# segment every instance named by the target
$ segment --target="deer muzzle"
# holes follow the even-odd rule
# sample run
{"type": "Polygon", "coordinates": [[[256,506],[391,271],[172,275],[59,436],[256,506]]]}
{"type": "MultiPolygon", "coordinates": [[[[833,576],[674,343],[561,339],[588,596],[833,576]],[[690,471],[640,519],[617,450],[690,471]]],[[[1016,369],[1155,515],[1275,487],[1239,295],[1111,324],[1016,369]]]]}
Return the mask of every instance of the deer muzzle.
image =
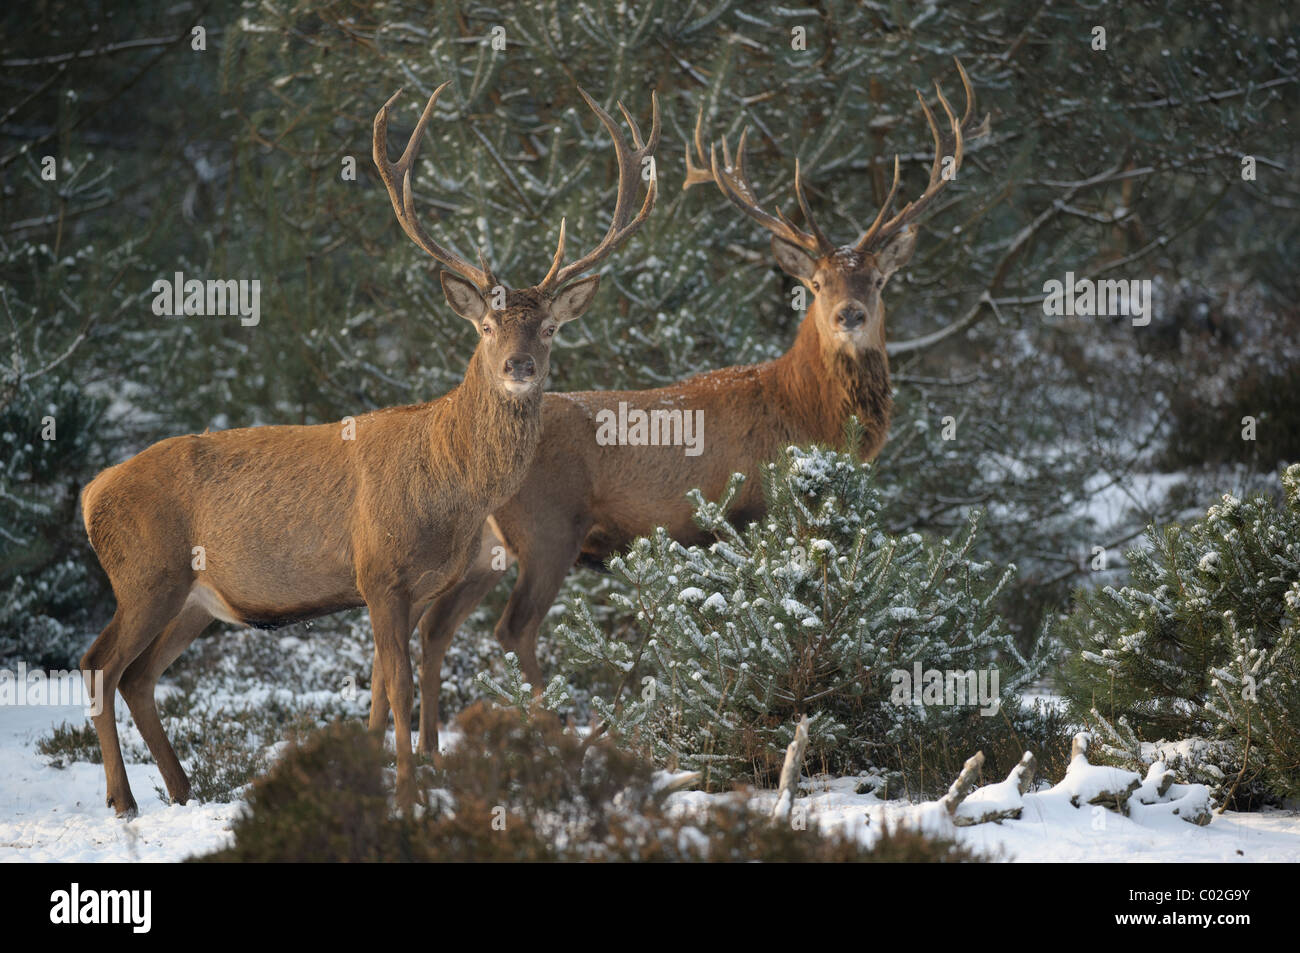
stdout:
{"type": "Polygon", "coordinates": [[[851,304],[840,308],[836,313],[835,318],[836,329],[845,332],[854,332],[863,326],[866,316],[866,312],[856,304],[851,304]]]}
{"type": "Polygon", "coordinates": [[[502,371],[503,377],[503,385],[509,393],[517,395],[525,393],[534,386],[538,378],[536,362],[532,356],[523,353],[513,355],[505,360],[502,371]]]}

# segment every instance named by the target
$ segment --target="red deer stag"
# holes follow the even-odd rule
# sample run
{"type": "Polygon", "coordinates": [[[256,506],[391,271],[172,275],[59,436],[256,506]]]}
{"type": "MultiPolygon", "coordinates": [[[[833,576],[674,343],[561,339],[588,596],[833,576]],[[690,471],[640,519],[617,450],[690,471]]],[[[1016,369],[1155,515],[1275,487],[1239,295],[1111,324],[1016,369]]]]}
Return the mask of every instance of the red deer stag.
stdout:
{"type": "Polygon", "coordinates": [[[449,307],[474,325],[480,336],[462,384],[430,403],[379,410],[356,418],[353,433],[337,424],[256,427],[166,439],[96,476],[81,496],[86,530],[118,600],[114,617],[81,660],[84,671],[103,671],[104,705],[94,720],[106,772],[108,805],[124,816],[137,810],[126,776],[115,721],[114,696],[119,687],[176,803],[189,799],[190,783],[164,732],[154,703],[157,678],[213,619],[267,629],[365,604],[369,612],[388,703],[396,714],[398,803],[407,807],[414,797],[410,716],[413,698],[409,640],[418,610],[462,577],[476,555],[484,521],[520,488],[540,437],[542,384],[548,375],[552,338],[559,326],[584,314],[596,291],[600,276],[578,277],[600,263],[640,228],[654,205],[657,189],[652,177],[638,212],[636,200],[644,159],[656,149],[660,131],[657,99],[646,142],[624,109],[635,143],[631,148],[611,116],[581,92],[614,141],[619,178],[613,221],[595,249],[564,266],[565,230],[562,220],[554,258],[542,282],[523,290],[505,290],[481,258],[479,268],[434,241],[416,220],[411,169],[443,85],[433,92],[399,161],[388,158],[387,121],[397,93],[380,109],[373,123],[373,156],[402,230],[442,267],[441,282],[449,307]],[[504,307],[489,308],[489,297],[504,293],[504,307]]]}
{"type": "MultiPolygon", "coordinates": [[[[734,471],[752,475],[790,444],[839,443],[850,414],[864,423],[861,458],[873,459],[886,439],[892,406],[882,294],[888,278],[910,258],[916,239],[915,219],[933,202],[962,163],[965,136],[983,135],[988,122],[973,128],[974,95],[967,73],[957,64],[968,104],[960,122],[935,83],[954,141],[947,177],[939,128],[922,95],[917,94],[933,136],[935,156],[925,192],[891,218],[886,216],[900,184],[896,158],[893,183],[873,223],[853,245],[835,247],[813,220],[796,164],[794,189],[808,231],[761,208],[745,172],[745,135],[738,142],[734,165],[724,141],[721,166],[715,148],[706,156],[701,135],[702,113],[696,125],[695,145],[702,167],[689,161],[685,188],[711,181],[743,212],[773,233],[771,246],[779,266],[809,289],[813,299],[789,352],[765,364],[713,370],[667,387],[641,391],[547,393],[543,400],[543,438],[520,492],[497,510],[486,528],[483,551],[464,579],[439,597],[421,618],[421,752],[436,753],[441,663],[457,628],[506,571],[490,558],[492,545],[502,545],[519,564],[519,575],[494,634],[504,648],[518,654],[524,674],[538,690],[543,678],[535,655],[538,630],[574,562],[596,568],[635,538],[663,525],[683,545],[708,541],[695,524],[685,494],[693,487],[716,500],[734,471]],[[596,438],[598,413],[618,413],[620,405],[650,413],[702,411],[708,428],[704,454],[689,456],[678,446],[603,446],[596,438]]],[[[746,481],[732,512],[738,524],[754,519],[765,511],[759,479],[746,481]]],[[[376,664],[372,719],[386,720],[382,669],[376,664]]]]}

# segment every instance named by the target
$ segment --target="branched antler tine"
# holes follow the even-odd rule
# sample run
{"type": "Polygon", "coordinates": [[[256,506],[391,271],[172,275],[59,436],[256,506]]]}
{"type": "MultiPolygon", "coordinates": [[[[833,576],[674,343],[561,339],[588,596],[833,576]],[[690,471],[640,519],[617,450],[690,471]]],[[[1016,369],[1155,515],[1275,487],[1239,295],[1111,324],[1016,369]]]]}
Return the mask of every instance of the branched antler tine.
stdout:
{"type": "Polygon", "coordinates": [[[551,286],[560,269],[566,245],[566,219],[562,217],[559,232],[556,251],[549,269],[539,286],[545,288],[551,286]]]}
{"type": "Polygon", "coordinates": [[[782,209],[777,208],[775,214],[785,228],[789,229],[792,232],[797,232],[799,231],[798,227],[786,214],[782,209]]]}
{"type": "Polygon", "coordinates": [[[942,146],[942,140],[936,120],[922,93],[916,89],[916,95],[926,118],[932,136],[934,151],[934,159],[932,163],[930,174],[930,181],[932,182],[940,169],[943,155],[942,146]]]}
{"type": "MultiPolygon", "coordinates": [[[[947,185],[953,176],[943,177],[942,170],[944,157],[941,134],[933,113],[921,93],[917,90],[917,96],[931,132],[935,151],[935,155],[926,189],[918,198],[910,202],[894,217],[880,225],[880,218],[886,211],[894,193],[893,189],[872,226],[859,242],[857,248],[861,252],[879,245],[888,237],[916,219],[919,215],[947,185]]],[[[976,138],[988,132],[988,117],[972,129],[971,121],[974,111],[974,91],[967,74],[958,59],[954,57],[967,99],[967,106],[961,120],[957,119],[939,84],[935,83],[936,93],[953,135],[952,171],[954,175],[962,166],[966,134],[970,130],[976,138]]]]}
{"type": "Polygon", "coordinates": [[[422,144],[423,135],[432,116],[434,107],[440,94],[451,82],[447,81],[434,89],[417,123],[397,164],[399,168],[409,169],[413,163],[422,144]]]}
{"type": "MultiPolygon", "coordinates": [[[[649,155],[659,146],[659,138],[657,134],[652,142],[641,142],[641,127],[619,100],[619,111],[628,122],[628,126],[632,129],[632,143],[637,151],[637,159],[649,155]]],[[[659,128],[659,97],[655,95],[650,105],[650,129],[654,130],[659,128]]]]}
{"type": "MultiPolygon", "coordinates": [[[[744,184],[752,195],[753,191],[749,184],[748,176],[745,164],[745,151],[747,144],[748,126],[745,126],[738,141],[735,158],[734,166],[728,161],[728,166],[734,168],[735,173],[744,184]]],[[[725,150],[724,148],[724,161],[726,161],[725,150]]]]}
{"type": "Polygon", "coordinates": [[[394,163],[388,158],[387,127],[389,111],[401,93],[401,88],[384,104],[376,115],[373,125],[372,156],[389,196],[400,226],[413,242],[446,268],[459,274],[482,288],[490,287],[493,280],[486,268],[476,268],[462,257],[437,243],[424,231],[415,214],[411,182],[413,165],[421,144],[424,132],[432,115],[439,95],[450,84],[446,81],[434,90],[400,158],[394,163]]]}
{"type": "MultiPolygon", "coordinates": [[[[683,189],[712,180],[727,198],[749,217],[777,236],[817,255],[826,254],[833,246],[814,220],[804,194],[796,160],[796,194],[805,219],[813,233],[802,231],[790,221],[778,207],[774,215],[762,209],[748,177],[745,154],[748,141],[748,127],[744,127],[738,141],[734,159],[725,136],[721,141],[722,165],[718,163],[718,144],[710,144],[707,169],[697,165],[691,158],[689,145],[686,154],[687,174],[683,189]]],[[[703,106],[697,114],[693,138],[694,147],[701,164],[705,161],[703,141],[703,106]]]]}
{"type": "Polygon", "coordinates": [[[892,184],[875,218],[868,229],[859,240],[855,249],[860,253],[866,250],[877,234],[896,194],[900,183],[900,164],[899,155],[895,154],[892,184]]]}
{"type": "Polygon", "coordinates": [[[714,180],[725,197],[749,217],[779,237],[815,254],[821,253],[817,240],[814,236],[800,230],[779,212],[774,216],[761,208],[747,179],[739,175],[737,169],[718,167],[716,145],[710,148],[710,163],[714,180]]]}
{"type": "Polygon", "coordinates": [[[683,181],[683,191],[696,185],[715,182],[710,170],[706,167],[695,165],[691,158],[688,150],[686,157],[686,175],[683,181]]]}
{"type": "Polygon", "coordinates": [[[772,228],[773,219],[752,201],[753,197],[743,180],[736,181],[729,172],[726,165],[726,149],[724,140],[724,166],[720,167],[717,161],[717,144],[710,145],[710,165],[713,179],[726,197],[752,218],[767,227],[772,228]]]}
{"type": "Polygon", "coordinates": [[[967,127],[973,113],[975,104],[975,94],[968,75],[958,57],[954,56],[954,61],[962,83],[967,105],[961,121],[963,129],[967,127]]]}
{"type": "MultiPolygon", "coordinates": [[[[629,148],[626,140],[614,119],[596,103],[580,88],[580,92],[594,111],[610,135],[614,145],[619,172],[619,180],[613,221],[619,223],[623,221],[627,213],[629,203],[636,190],[636,176],[629,177],[624,174],[630,165],[634,164],[633,150],[629,148]]],[[[627,115],[620,102],[617,106],[627,115]]],[[[633,132],[639,139],[639,133],[633,132]]]]}
{"type": "Polygon", "coordinates": [[[954,171],[959,170],[963,154],[963,138],[961,125],[956,118],[937,80],[935,86],[937,96],[944,110],[954,137],[954,171]]]}
{"type": "Polygon", "coordinates": [[[693,186],[714,180],[704,148],[702,131],[703,117],[703,107],[701,106],[697,114],[693,137],[693,143],[699,165],[692,159],[690,144],[686,149],[685,156],[687,173],[683,185],[683,191],[693,186]]]}
{"type": "Polygon", "coordinates": [[[649,137],[646,141],[643,151],[647,154],[651,154],[658,148],[661,133],[660,110],[656,91],[652,91],[652,111],[651,132],[649,137]]]}
{"type": "Polygon", "coordinates": [[[644,144],[641,138],[639,127],[622,102],[620,101],[616,104],[622,115],[629,126],[632,134],[633,147],[639,151],[644,148],[644,144]]]}
{"type": "Polygon", "coordinates": [[[618,108],[630,127],[633,138],[633,144],[638,160],[649,154],[653,153],[658,146],[660,129],[659,122],[659,107],[656,93],[652,91],[652,113],[651,136],[648,141],[642,142],[639,126],[621,101],[617,103],[618,108]]]}
{"type": "Polygon", "coordinates": [[[829,239],[817,224],[813,216],[806,198],[802,182],[799,160],[796,156],[795,167],[795,187],[796,197],[807,227],[818,244],[822,255],[827,253],[834,248],[829,239]]]}
{"type": "MultiPolygon", "coordinates": [[[[657,93],[652,92],[652,123],[650,133],[643,146],[631,150],[616,121],[579,87],[579,92],[609,133],[615,147],[619,178],[614,214],[606,234],[594,249],[569,265],[556,269],[562,250],[558,252],[551,269],[537,288],[548,293],[601,262],[640,228],[648,217],[657,197],[657,174],[650,179],[645,200],[636,216],[630,219],[632,202],[640,180],[640,165],[645,156],[650,154],[658,144],[661,130],[657,93]]],[[[640,143],[640,134],[628,117],[635,139],[640,143]]],[[[627,115],[620,102],[619,108],[627,115]]]]}
{"type": "MultiPolygon", "coordinates": [[[[918,198],[909,202],[900,213],[885,226],[884,233],[889,234],[913,220],[946,186],[948,180],[942,176],[943,153],[937,124],[932,113],[921,98],[924,109],[934,137],[936,152],[926,189],[918,198]]],[[[955,138],[953,161],[953,175],[960,168],[963,152],[962,133],[959,125],[937,81],[935,87],[940,103],[944,110],[955,138]]]]}

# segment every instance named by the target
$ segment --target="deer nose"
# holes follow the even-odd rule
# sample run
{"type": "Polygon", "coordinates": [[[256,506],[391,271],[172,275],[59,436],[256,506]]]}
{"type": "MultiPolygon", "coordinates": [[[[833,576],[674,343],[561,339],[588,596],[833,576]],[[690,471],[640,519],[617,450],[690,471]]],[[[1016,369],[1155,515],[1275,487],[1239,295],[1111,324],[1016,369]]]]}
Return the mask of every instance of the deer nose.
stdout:
{"type": "Polygon", "coordinates": [[[865,313],[861,310],[852,306],[841,309],[836,316],[836,322],[843,330],[855,330],[863,324],[865,319],[865,313]]]}
{"type": "Polygon", "coordinates": [[[525,354],[516,354],[506,359],[504,366],[505,375],[521,381],[531,380],[536,374],[536,366],[533,357],[525,354]]]}

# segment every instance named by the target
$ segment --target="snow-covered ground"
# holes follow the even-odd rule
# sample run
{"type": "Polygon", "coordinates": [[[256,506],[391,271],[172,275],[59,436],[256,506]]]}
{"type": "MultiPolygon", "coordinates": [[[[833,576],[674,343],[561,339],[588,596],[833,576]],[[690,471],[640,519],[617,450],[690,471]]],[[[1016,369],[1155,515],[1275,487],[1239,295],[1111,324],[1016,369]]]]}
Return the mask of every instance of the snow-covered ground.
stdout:
{"type": "MultiPolygon", "coordinates": [[[[1064,799],[1027,794],[1021,819],[954,828],[936,801],[919,805],[900,800],[882,801],[869,794],[855,794],[858,778],[815,779],[798,802],[807,805],[809,824],[852,831],[865,840],[873,839],[884,826],[909,825],[950,837],[987,855],[1010,861],[1047,862],[1300,862],[1300,812],[1224,813],[1202,828],[1169,815],[1130,819],[1110,811],[1071,807],[1064,799]]],[[[705,804],[713,795],[685,792],[673,795],[669,803],[687,809],[705,804]]],[[[775,802],[775,792],[762,792],[752,799],[753,806],[767,814],[775,802]]]]}
{"type": "Polygon", "coordinates": [[[223,847],[230,841],[230,823],[240,810],[238,804],[165,805],[153,791],[164,784],[154,764],[127,764],[129,781],[140,807],[140,816],[132,822],[119,822],[105,805],[103,765],[77,762],[56,769],[36,750],[37,739],[62,722],[77,724],[86,719],[80,706],[48,707],[4,705],[0,707],[0,862],[33,861],[116,862],[133,861],[172,862],[223,847]]]}
{"type": "MultiPolygon", "coordinates": [[[[1073,808],[1061,797],[1041,792],[1024,796],[1022,818],[955,829],[936,804],[913,805],[905,801],[881,801],[871,794],[856,794],[859,778],[814,779],[799,803],[806,806],[810,824],[841,827],[869,840],[886,824],[912,824],[952,836],[976,849],[1012,861],[1074,861],[1201,862],[1300,861],[1300,812],[1226,813],[1200,828],[1164,812],[1135,812],[1131,818],[1089,807],[1073,808]]],[[[127,764],[130,781],[140,807],[140,816],[131,822],[118,821],[104,805],[104,779],[101,765],[80,762],[56,769],[36,749],[37,739],[65,721],[78,725],[86,717],[80,707],[0,705],[0,862],[127,861],[172,862],[228,845],[231,821],[240,811],[239,803],[165,805],[154,792],[163,784],[154,764],[127,764]]],[[[680,792],[669,803],[686,812],[722,795],[680,792]]],[[[764,792],[753,797],[756,808],[770,810],[775,794],[764,792]]],[[[124,741],[134,731],[123,724],[124,741]]]]}

